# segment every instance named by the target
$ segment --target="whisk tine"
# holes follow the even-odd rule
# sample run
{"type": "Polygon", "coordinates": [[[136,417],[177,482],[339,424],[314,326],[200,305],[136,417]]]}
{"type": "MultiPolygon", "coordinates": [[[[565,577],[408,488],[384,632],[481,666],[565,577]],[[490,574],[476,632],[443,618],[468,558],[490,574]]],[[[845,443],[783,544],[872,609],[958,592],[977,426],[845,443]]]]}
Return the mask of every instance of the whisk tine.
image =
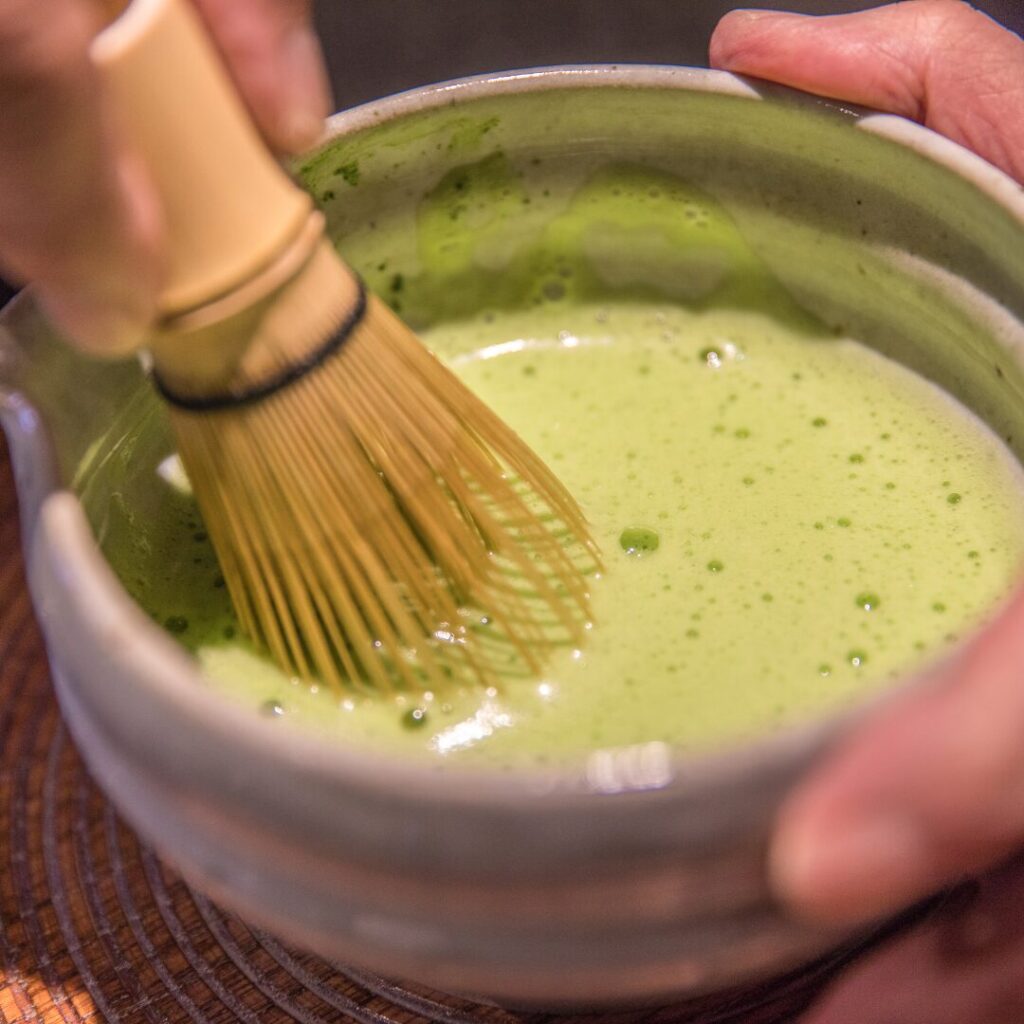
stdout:
{"type": "Polygon", "coordinates": [[[485,446],[484,450],[501,451],[502,459],[511,471],[531,484],[532,488],[545,499],[552,509],[572,527],[578,538],[599,561],[599,552],[586,527],[585,520],[576,502],[554,474],[490,408],[468,389],[453,390],[443,387],[450,371],[435,357],[423,358],[422,346],[395,315],[378,300],[375,312],[390,333],[395,353],[400,355],[408,368],[417,366],[430,387],[441,389],[453,413],[460,422],[470,424],[485,446]]]}
{"type": "MultiPolygon", "coordinates": [[[[453,681],[495,684],[513,651],[522,671],[539,672],[547,651],[579,640],[590,613],[588,588],[580,567],[584,560],[596,565],[598,553],[575,501],[539,458],[410,333],[379,300],[369,296],[362,323],[323,360],[282,388],[236,408],[203,401],[172,416],[182,453],[243,629],[292,674],[319,679],[341,690],[441,689],[453,681]],[[483,613],[489,622],[485,637],[471,623],[483,613]]],[[[309,354],[291,350],[287,336],[274,332],[258,365],[278,369],[309,354]]],[[[244,394],[250,382],[241,371],[231,386],[244,394]]]]}
{"type": "MultiPolygon", "coordinates": [[[[408,495],[402,494],[402,481],[410,480],[410,473],[402,468],[401,463],[409,461],[409,446],[392,453],[381,454],[379,463],[385,476],[395,480],[400,502],[413,511],[421,534],[438,559],[448,566],[453,564],[441,546],[451,540],[452,529],[451,524],[437,537],[433,528],[437,523],[445,524],[453,512],[451,502],[454,497],[464,528],[471,530],[477,539],[470,538],[470,543],[454,547],[451,553],[461,559],[461,551],[473,550],[474,544],[487,555],[487,547],[480,547],[487,534],[497,535],[502,527],[488,509],[465,485],[461,474],[452,474],[444,481],[449,494],[435,487],[419,501],[413,487],[408,495]]],[[[488,605],[491,616],[498,628],[509,627],[514,615],[520,624],[518,633],[510,630],[521,655],[533,669],[539,669],[540,663],[533,651],[533,645],[543,644],[544,636],[527,610],[515,607],[523,602],[517,593],[510,591],[506,594],[493,593],[488,605]],[[505,608],[506,603],[513,605],[513,613],[505,608]]],[[[480,585],[482,571],[491,579],[501,570],[491,558],[485,557],[482,564],[473,568],[476,586],[480,585]]],[[[465,572],[452,571],[452,576],[465,578],[465,572]]],[[[465,460],[456,458],[454,462],[464,466],[465,460]]],[[[413,472],[422,476],[421,466],[413,472]]],[[[544,586],[538,575],[537,585],[544,586]]],[[[532,564],[526,568],[534,572],[532,564]]]]}
{"type": "MultiPolygon", "coordinates": [[[[457,616],[458,608],[435,587],[432,591],[425,586],[425,574],[435,571],[425,559],[419,560],[400,530],[391,529],[377,544],[364,539],[365,528],[352,520],[348,508],[331,493],[330,466],[325,458],[324,446],[311,436],[297,440],[304,458],[299,460],[307,472],[294,482],[297,490],[301,490],[308,516],[318,495],[334,498],[330,506],[320,509],[322,521],[333,524],[337,528],[328,530],[311,523],[305,533],[317,536],[320,546],[315,561],[321,576],[322,589],[331,594],[346,581],[351,595],[347,612],[337,615],[321,609],[320,614],[327,621],[349,621],[347,615],[362,615],[366,626],[360,656],[374,669],[382,668],[375,642],[388,651],[419,647],[419,669],[432,673],[434,656],[429,646],[421,645],[422,637],[436,627],[438,615],[457,616]],[[395,578],[407,581],[409,595],[399,594],[394,585],[395,578]],[[433,621],[421,608],[429,599],[433,621]],[[405,599],[408,595],[421,601],[405,599]]],[[[357,508],[372,509],[380,504],[380,497],[372,492],[385,490],[383,482],[370,464],[357,456],[347,463],[354,471],[349,481],[357,508]]],[[[417,681],[416,670],[401,657],[392,660],[396,674],[411,688],[417,681]]],[[[275,439],[282,435],[275,427],[275,439]]],[[[387,527],[388,519],[378,520],[387,527]]],[[[345,642],[334,636],[334,643],[345,642]]],[[[386,679],[380,685],[389,686],[386,679]]]]}
{"type": "MultiPolygon", "coordinates": [[[[495,452],[481,447],[474,431],[455,417],[446,404],[434,414],[449,427],[441,436],[450,436],[454,454],[451,458],[461,471],[448,476],[444,483],[450,494],[441,501],[454,500],[466,525],[498,556],[517,560],[518,570],[531,581],[536,596],[557,608],[563,628],[570,632],[576,629],[575,619],[534,562],[534,555],[544,555],[567,581],[569,593],[577,598],[585,613],[585,586],[561,541],[541,525],[518,491],[505,477],[505,471],[495,452]],[[520,527],[530,527],[516,543],[509,543],[509,521],[516,517],[520,527]]],[[[543,629],[529,628],[530,616],[521,609],[514,608],[498,613],[505,622],[517,619],[523,641],[517,644],[522,655],[536,664],[530,644],[543,642],[543,629]]],[[[424,396],[413,393],[420,379],[406,366],[401,378],[404,385],[392,399],[400,408],[398,415],[408,418],[404,410],[424,405],[424,396]]],[[[422,420],[405,424],[410,439],[428,445],[432,439],[422,420]]],[[[502,596],[514,605],[522,601],[517,591],[494,588],[492,583],[492,610],[495,596],[502,596]]],[[[378,406],[384,400],[378,372],[367,383],[366,391],[377,391],[378,406]]],[[[491,579],[501,570],[491,562],[485,568],[491,579]]],[[[351,370],[353,381],[361,376],[357,370],[351,370]]],[[[404,473],[393,473],[395,480],[403,480],[404,473]]],[[[425,517],[428,528],[431,517],[425,517]]]]}
{"type": "Polygon", "coordinates": [[[166,274],[155,303],[160,315],[150,340],[155,385],[169,404],[181,454],[243,630],[289,672],[343,689],[442,688],[448,680],[486,682],[501,675],[489,643],[475,643],[471,620],[486,613],[527,665],[537,665],[552,646],[580,634],[589,611],[579,552],[598,555],[581,513],[557,479],[382,303],[367,293],[327,240],[324,218],[263,144],[191,5],[184,0],[153,0],[145,18],[110,24],[90,50],[125,135],[146,166],[165,217],[163,239],[166,274]]]}
{"type": "MultiPolygon", "coordinates": [[[[290,594],[291,600],[277,613],[292,615],[310,650],[311,660],[322,676],[336,685],[342,683],[335,668],[335,660],[340,661],[348,677],[360,684],[360,666],[374,685],[385,692],[390,689],[390,679],[374,658],[368,656],[374,645],[374,624],[364,616],[367,609],[358,602],[358,583],[353,585],[352,572],[325,559],[316,530],[316,510],[310,508],[309,477],[315,470],[316,448],[309,452],[307,435],[291,438],[292,451],[284,451],[282,428],[274,403],[269,403],[265,411],[268,429],[265,441],[269,462],[287,464],[287,490],[291,497],[299,536],[305,536],[308,549],[304,552],[294,552],[291,559],[300,569],[290,594]],[[338,624],[339,617],[347,624],[344,637],[338,624]],[[294,468],[302,463],[307,473],[295,474],[294,468]]],[[[294,538],[275,537],[273,541],[278,551],[287,552],[294,538]]],[[[319,509],[320,515],[331,515],[334,509],[319,509]]]]}

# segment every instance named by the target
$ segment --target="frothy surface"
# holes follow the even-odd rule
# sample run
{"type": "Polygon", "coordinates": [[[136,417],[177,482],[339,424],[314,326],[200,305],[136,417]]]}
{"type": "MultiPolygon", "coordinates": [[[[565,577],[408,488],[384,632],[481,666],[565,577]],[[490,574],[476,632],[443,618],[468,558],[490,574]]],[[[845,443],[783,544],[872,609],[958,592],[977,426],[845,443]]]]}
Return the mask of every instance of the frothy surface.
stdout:
{"type": "MultiPolygon", "coordinates": [[[[655,741],[690,750],[732,741],[831,710],[937,655],[981,620],[1008,591],[1024,556],[1024,485],[1018,464],[986,427],[937,388],[862,346],[756,312],[687,310],[670,304],[623,303],[494,314],[434,329],[425,340],[453,359],[463,377],[545,457],[584,506],[606,557],[606,571],[593,585],[595,624],[583,648],[558,654],[542,679],[510,679],[500,693],[460,692],[371,700],[343,697],[290,681],[234,638],[221,589],[164,604],[150,609],[196,649],[213,685],[263,712],[356,744],[370,744],[414,755],[495,766],[573,760],[596,748],[655,741]]],[[[188,542],[188,505],[178,539],[188,542]]]]}

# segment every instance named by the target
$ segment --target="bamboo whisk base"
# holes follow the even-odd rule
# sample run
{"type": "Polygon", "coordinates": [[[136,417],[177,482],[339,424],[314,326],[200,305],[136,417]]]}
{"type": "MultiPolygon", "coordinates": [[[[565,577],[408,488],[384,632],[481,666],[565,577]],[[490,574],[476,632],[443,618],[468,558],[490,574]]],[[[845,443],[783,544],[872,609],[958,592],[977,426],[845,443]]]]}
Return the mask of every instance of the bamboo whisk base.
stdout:
{"type": "Polygon", "coordinates": [[[541,461],[374,296],[366,297],[354,275],[323,242],[292,281],[226,321],[210,323],[156,350],[156,366],[165,390],[174,394],[171,417],[180,451],[243,629],[289,673],[344,689],[437,691],[455,682],[499,685],[511,650],[518,671],[538,672],[552,646],[579,642],[590,614],[583,566],[596,564],[596,551],[578,506],[541,461]],[[205,362],[193,357],[201,348],[215,351],[205,362]],[[477,626],[482,617],[491,623],[485,638],[477,626]]]}

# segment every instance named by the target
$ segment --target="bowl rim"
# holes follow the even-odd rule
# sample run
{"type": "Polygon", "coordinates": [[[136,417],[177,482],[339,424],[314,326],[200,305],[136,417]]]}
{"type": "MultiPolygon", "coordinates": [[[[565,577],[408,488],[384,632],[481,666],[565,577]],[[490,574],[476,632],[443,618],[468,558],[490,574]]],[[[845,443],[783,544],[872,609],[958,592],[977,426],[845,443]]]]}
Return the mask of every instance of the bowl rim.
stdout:
{"type": "MultiPolygon", "coordinates": [[[[542,803],[565,809],[582,803],[590,812],[617,803],[606,799],[610,791],[587,784],[585,767],[446,768],[416,757],[391,755],[365,748],[353,750],[314,731],[270,721],[205,686],[199,664],[140,609],[100,553],[77,498],[58,480],[48,438],[25,412],[31,405],[17,392],[4,394],[0,383],[0,409],[13,450],[43,468],[18,482],[22,511],[38,512],[23,534],[45,543],[26,543],[30,582],[40,573],[39,560],[74,566],[76,591],[68,596],[82,617],[82,624],[126,676],[139,680],[159,700],[171,703],[213,741],[247,749],[298,769],[338,779],[365,792],[402,793],[409,799],[430,799],[436,806],[485,803],[526,810],[542,803]]],[[[330,117],[324,137],[299,162],[312,161],[339,138],[391,121],[480,98],[592,87],[698,91],[764,102],[784,102],[828,111],[917,152],[976,186],[1024,227],[1024,192],[1011,178],[969,151],[919,125],[894,116],[866,113],[851,107],[717,71],[668,65],[580,64],[487,73],[424,86],[357,106],[330,117]]],[[[766,735],[695,752],[670,751],[667,773],[656,786],[626,786],[614,792],[639,790],[673,799],[734,780],[805,763],[813,753],[881,705],[926,682],[950,654],[847,707],[766,735]]],[[[30,298],[17,296],[0,317],[0,332],[6,320],[30,298]]],[[[53,573],[37,586],[52,586],[53,573]]]]}

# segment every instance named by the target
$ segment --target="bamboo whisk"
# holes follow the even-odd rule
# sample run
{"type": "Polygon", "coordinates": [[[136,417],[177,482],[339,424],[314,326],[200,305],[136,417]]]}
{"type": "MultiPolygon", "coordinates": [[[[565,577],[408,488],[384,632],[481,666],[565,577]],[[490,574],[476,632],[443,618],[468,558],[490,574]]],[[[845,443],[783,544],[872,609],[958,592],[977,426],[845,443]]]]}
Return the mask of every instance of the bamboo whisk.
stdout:
{"type": "Polygon", "coordinates": [[[160,190],[167,221],[169,275],[152,349],[157,386],[169,405],[175,437],[242,626],[287,672],[357,689],[437,688],[455,679],[491,682],[510,657],[536,672],[549,646],[579,639],[589,615],[584,563],[596,564],[597,552],[576,502],[535,454],[446,368],[344,265],[324,237],[323,219],[266,153],[191,9],[181,0],[136,0],[94,42],[93,55],[160,190]]]}

